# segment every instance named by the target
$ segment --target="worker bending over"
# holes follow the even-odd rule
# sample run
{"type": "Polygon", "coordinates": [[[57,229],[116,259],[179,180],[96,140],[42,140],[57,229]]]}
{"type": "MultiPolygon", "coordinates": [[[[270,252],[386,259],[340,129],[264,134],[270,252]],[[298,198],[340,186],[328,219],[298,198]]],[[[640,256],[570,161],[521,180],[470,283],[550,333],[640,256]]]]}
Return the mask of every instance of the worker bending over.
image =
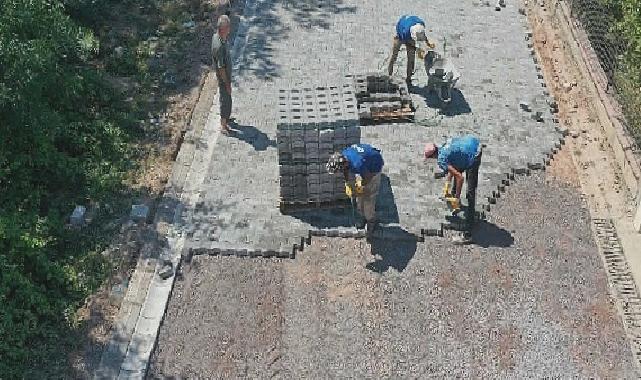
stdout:
{"type": "Polygon", "coordinates": [[[475,213],[476,193],[478,182],[478,173],[481,162],[482,154],[482,146],[478,138],[467,134],[466,136],[449,139],[445,144],[440,147],[433,143],[426,144],[424,154],[425,158],[437,158],[438,167],[442,170],[442,175],[447,174],[447,179],[444,188],[444,196],[456,212],[460,209],[460,198],[462,189],[464,182],[462,172],[465,171],[467,182],[467,187],[466,198],[469,206],[465,209],[466,225],[466,230],[463,235],[462,243],[467,243],[471,242],[471,232],[475,219],[475,213]],[[450,185],[452,178],[455,180],[455,192],[452,196],[450,192],[450,185]]]}
{"type": "Polygon", "coordinates": [[[418,42],[424,42],[427,48],[433,48],[435,45],[428,40],[425,34],[425,24],[423,20],[416,16],[411,16],[403,15],[396,24],[396,32],[393,41],[393,48],[388,67],[388,75],[392,76],[394,67],[401,45],[405,45],[407,52],[407,63],[406,82],[409,88],[412,84],[411,79],[414,71],[416,50],[418,42]]]}
{"type": "Polygon", "coordinates": [[[358,210],[364,220],[359,223],[357,227],[360,228],[366,227],[369,234],[376,228],[376,201],[380,185],[381,177],[381,173],[384,163],[382,156],[379,150],[367,144],[355,144],[346,148],[340,153],[334,153],[330,158],[326,166],[329,173],[333,174],[339,172],[343,173],[346,184],[346,193],[351,197],[356,197],[358,210]]]}

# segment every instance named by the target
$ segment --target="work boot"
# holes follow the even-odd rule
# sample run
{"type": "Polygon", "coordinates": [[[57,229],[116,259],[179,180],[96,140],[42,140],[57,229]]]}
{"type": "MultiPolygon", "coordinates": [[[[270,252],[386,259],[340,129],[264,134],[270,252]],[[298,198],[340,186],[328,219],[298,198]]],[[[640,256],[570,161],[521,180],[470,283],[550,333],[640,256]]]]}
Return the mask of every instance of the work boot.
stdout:
{"type": "Polygon", "coordinates": [[[406,82],[408,89],[412,87],[412,81],[411,77],[408,77],[405,82],[406,82]]]}
{"type": "Polygon", "coordinates": [[[366,223],[366,231],[368,235],[371,235],[373,233],[377,226],[377,222],[373,221],[371,221],[366,223]]]}
{"type": "Polygon", "coordinates": [[[472,236],[470,232],[465,232],[462,234],[454,237],[452,240],[454,245],[464,245],[471,244],[472,242],[472,236]]]}
{"type": "Polygon", "coordinates": [[[358,229],[362,229],[366,228],[367,223],[365,219],[359,219],[356,223],[356,228],[358,229]]]}

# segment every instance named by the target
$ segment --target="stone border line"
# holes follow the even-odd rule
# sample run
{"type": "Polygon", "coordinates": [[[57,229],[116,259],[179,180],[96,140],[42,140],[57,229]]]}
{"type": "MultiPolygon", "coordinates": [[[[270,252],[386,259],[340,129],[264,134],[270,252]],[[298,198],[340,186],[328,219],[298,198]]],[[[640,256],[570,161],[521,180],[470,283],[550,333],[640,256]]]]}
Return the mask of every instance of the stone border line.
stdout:
{"type": "Polygon", "coordinates": [[[606,271],[606,275],[610,286],[611,293],[616,300],[617,309],[622,318],[626,334],[631,346],[632,353],[636,359],[636,363],[641,371],[641,298],[628,264],[617,234],[613,221],[609,219],[593,219],[594,230],[606,271]]]}
{"type": "Polygon", "coordinates": [[[209,111],[202,105],[211,101],[211,95],[203,89],[211,85],[211,75],[205,75],[199,86],[195,88],[199,93],[197,104],[190,115],[188,132],[184,132],[185,137],[177,155],[170,179],[167,183],[155,213],[153,232],[157,235],[144,245],[133,273],[108,343],[103,351],[99,365],[92,375],[94,379],[143,378],[146,361],[140,359],[142,354],[152,349],[155,339],[149,337],[150,329],[159,324],[161,315],[157,317],[157,313],[164,312],[164,306],[159,301],[170,283],[169,277],[173,277],[173,269],[177,264],[177,260],[171,257],[172,241],[168,241],[164,236],[178,219],[183,207],[180,201],[183,191],[196,150],[193,142],[202,132],[204,124],[200,123],[203,113],[209,111]]]}
{"type": "MultiPolygon", "coordinates": [[[[194,204],[198,195],[197,188],[203,181],[218,133],[216,116],[217,100],[215,75],[209,72],[194,91],[199,91],[197,103],[190,117],[184,139],[178,151],[170,179],[166,185],[154,219],[156,236],[155,242],[147,244],[142,251],[133,274],[109,341],[102,354],[99,366],[93,373],[93,379],[142,379],[146,376],[149,360],[157,341],[157,336],[174,283],[182,262],[182,254],[185,238],[181,231],[183,225],[182,214],[184,209],[194,204]],[[200,153],[197,147],[199,141],[206,141],[207,149],[200,153]]],[[[233,52],[240,52],[248,37],[242,32],[246,29],[246,18],[241,13],[233,48],[233,52]]],[[[242,4],[246,12],[255,10],[256,6],[247,8],[242,4]]]]}

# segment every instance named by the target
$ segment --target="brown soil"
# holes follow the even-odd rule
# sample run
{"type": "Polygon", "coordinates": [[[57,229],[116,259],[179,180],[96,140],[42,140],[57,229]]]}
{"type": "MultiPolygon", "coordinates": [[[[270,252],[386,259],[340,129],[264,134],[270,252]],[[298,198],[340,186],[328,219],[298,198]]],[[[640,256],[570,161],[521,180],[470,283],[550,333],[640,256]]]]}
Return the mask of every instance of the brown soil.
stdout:
{"type": "Polygon", "coordinates": [[[601,101],[591,91],[588,85],[592,79],[583,76],[568,44],[568,37],[560,26],[558,5],[537,2],[528,6],[528,19],[533,31],[534,46],[539,56],[548,88],[557,101],[559,110],[558,116],[560,123],[569,133],[564,147],[555,157],[549,170],[548,177],[560,179],[567,184],[581,187],[595,215],[611,212],[613,208],[621,208],[625,203],[625,199],[620,172],[613,163],[612,155],[595,112],[595,103],[601,101]]]}

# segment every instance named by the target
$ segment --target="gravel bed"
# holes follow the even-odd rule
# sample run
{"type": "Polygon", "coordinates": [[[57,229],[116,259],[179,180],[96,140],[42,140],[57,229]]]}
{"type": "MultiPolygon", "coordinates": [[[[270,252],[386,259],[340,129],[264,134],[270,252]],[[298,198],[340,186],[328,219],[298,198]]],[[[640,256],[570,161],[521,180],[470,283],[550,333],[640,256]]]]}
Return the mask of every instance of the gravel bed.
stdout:
{"type": "Polygon", "coordinates": [[[364,242],[345,239],[318,239],[293,261],[277,261],[205,257],[196,258],[175,287],[150,365],[149,377],[243,378],[430,377],[530,378],[541,377],[639,378],[621,323],[608,292],[605,274],[590,228],[588,214],[574,188],[546,182],[543,172],[518,179],[475,232],[476,246],[453,246],[448,239],[436,239],[417,244],[409,240],[364,242]]]}

